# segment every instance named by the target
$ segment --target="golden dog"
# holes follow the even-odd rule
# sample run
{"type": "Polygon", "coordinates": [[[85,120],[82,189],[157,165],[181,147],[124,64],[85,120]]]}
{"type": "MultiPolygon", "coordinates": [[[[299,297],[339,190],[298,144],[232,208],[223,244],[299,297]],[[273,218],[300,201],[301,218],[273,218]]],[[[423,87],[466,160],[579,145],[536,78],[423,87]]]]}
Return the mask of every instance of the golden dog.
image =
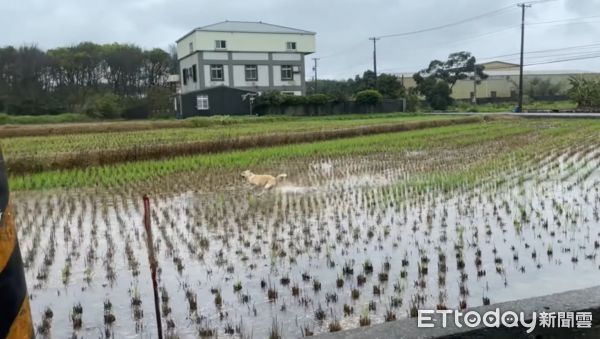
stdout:
{"type": "Polygon", "coordinates": [[[268,190],[278,185],[281,180],[288,176],[285,174],[281,174],[277,176],[267,175],[259,175],[255,174],[248,170],[242,172],[242,176],[247,179],[249,183],[256,187],[260,187],[266,190],[268,190]]]}

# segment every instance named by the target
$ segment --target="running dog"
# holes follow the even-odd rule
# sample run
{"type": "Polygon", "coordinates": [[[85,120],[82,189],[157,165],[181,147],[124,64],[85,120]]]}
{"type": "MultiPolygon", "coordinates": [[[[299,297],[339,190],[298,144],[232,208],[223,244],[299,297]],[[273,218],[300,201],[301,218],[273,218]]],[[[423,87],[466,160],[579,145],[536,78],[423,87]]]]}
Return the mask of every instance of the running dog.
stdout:
{"type": "Polygon", "coordinates": [[[277,176],[267,175],[258,175],[253,173],[249,170],[245,170],[247,171],[242,172],[242,176],[251,184],[256,187],[264,188],[264,190],[268,190],[278,185],[280,181],[288,176],[285,174],[281,174],[277,176]]]}

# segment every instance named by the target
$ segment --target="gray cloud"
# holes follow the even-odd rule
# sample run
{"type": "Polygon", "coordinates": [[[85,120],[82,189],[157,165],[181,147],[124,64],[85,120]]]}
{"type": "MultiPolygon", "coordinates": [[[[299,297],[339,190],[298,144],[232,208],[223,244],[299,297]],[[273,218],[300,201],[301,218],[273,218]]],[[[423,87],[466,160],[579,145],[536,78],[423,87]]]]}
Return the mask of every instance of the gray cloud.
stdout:
{"type": "MultiPolygon", "coordinates": [[[[318,57],[322,57],[320,71],[323,77],[343,78],[352,76],[372,67],[372,46],[367,37],[410,31],[458,21],[500,8],[511,6],[506,11],[471,22],[441,30],[410,36],[383,39],[378,43],[379,70],[391,72],[408,72],[423,68],[434,58],[444,58],[453,51],[469,50],[480,58],[487,58],[519,51],[520,12],[512,0],[483,1],[479,0],[457,0],[451,1],[429,0],[410,1],[406,0],[304,0],[224,0],[220,1],[176,0],[23,0],[0,2],[0,9],[3,19],[0,23],[0,45],[18,45],[34,43],[45,49],[88,41],[100,43],[119,42],[135,43],[147,48],[156,47],[166,48],[181,36],[196,27],[224,20],[238,20],[261,21],[310,30],[317,32],[318,57]]],[[[527,26],[527,50],[547,49],[596,43],[600,22],[599,18],[578,21],[527,26]]],[[[528,22],[541,22],[600,15],[600,0],[559,0],[535,4],[527,13],[528,22]]],[[[599,70],[598,59],[546,65],[537,67],[599,70]]]]}

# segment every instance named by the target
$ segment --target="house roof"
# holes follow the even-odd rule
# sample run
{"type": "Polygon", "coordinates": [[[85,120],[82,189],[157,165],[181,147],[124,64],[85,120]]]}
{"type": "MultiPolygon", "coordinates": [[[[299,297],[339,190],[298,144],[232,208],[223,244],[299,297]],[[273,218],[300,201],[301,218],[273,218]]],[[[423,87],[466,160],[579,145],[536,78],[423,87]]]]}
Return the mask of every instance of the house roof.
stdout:
{"type": "Polygon", "coordinates": [[[500,64],[505,65],[511,67],[519,67],[519,64],[517,64],[501,61],[495,60],[497,61],[493,61],[482,63],[479,65],[485,66],[496,65],[500,64]]]}
{"type": "Polygon", "coordinates": [[[178,42],[192,33],[196,31],[221,32],[257,33],[287,34],[296,34],[315,35],[316,33],[310,31],[282,26],[261,22],[239,21],[225,21],[213,24],[196,28],[178,40],[178,42]]]}

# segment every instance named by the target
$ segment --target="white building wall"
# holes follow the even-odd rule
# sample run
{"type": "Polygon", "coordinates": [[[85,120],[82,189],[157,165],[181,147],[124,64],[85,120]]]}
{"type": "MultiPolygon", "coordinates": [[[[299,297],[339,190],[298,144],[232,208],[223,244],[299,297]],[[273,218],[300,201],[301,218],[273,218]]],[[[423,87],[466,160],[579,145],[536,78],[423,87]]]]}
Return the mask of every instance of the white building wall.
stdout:
{"type": "Polygon", "coordinates": [[[187,36],[184,39],[180,40],[177,44],[177,55],[180,59],[185,57],[191,54],[189,48],[189,44],[190,42],[194,45],[192,49],[197,50],[196,46],[195,45],[195,39],[196,39],[194,34],[192,34],[187,36]]]}
{"type": "Polygon", "coordinates": [[[290,52],[287,48],[287,42],[296,42],[296,50],[293,52],[306,53],[314,53],[316,48],[315,35],[307,34],[291,34],[257,33],[231,32],[218,32],[196,31],[178,42],[178,55],[181,57],[189,54],[189,43],[192,42],[195,50],[212,51],[216,51],[215,40],[225,40],[227,43],[227,51],[246,52],[290,52]]]}
{"type": "Polygon", "coordinates": [[[246,81],[245,76],[245,65],[234,65],[233,67],[234,87],[254,87],[258,86],[265,87],[269,86],[269,66],[265,65],[257,65],[258,77],[258,81],[246,81]]]}
{"type": "Polygon", "coordinates": [[[227,52],[203,52],[203,56],[204,60],[228,60],[229,57],[227,52]]]}
{"type": "Polygon", "coordinates": [[[280,61],[299,61],[302,59],[302,55],[298,53],[273,53],[273,60],[280,61]]]}
{"type": "Polygon", "coordinates": [[[185,93],[193,91],[200,90],[201,86],[201,82],[202,80],[200,72],[200,68],[198,64],[198,54],[193,54],[180,61],[180,79],[181,89],[182,93],[185,93]],[[197,82],[194,82],[192,78],[189,77],[185,86],[183,80],[183,68],[190,68],[194,65],[196,65],[197,73],[197,82]]]}
{"type": "Polygon", "coordinates": [[[248,60],[265,61],[269,59],[268,53],[250,53],[246,52],[240,53],[236,52],[232,53],[232,60],[248,60]]]}

